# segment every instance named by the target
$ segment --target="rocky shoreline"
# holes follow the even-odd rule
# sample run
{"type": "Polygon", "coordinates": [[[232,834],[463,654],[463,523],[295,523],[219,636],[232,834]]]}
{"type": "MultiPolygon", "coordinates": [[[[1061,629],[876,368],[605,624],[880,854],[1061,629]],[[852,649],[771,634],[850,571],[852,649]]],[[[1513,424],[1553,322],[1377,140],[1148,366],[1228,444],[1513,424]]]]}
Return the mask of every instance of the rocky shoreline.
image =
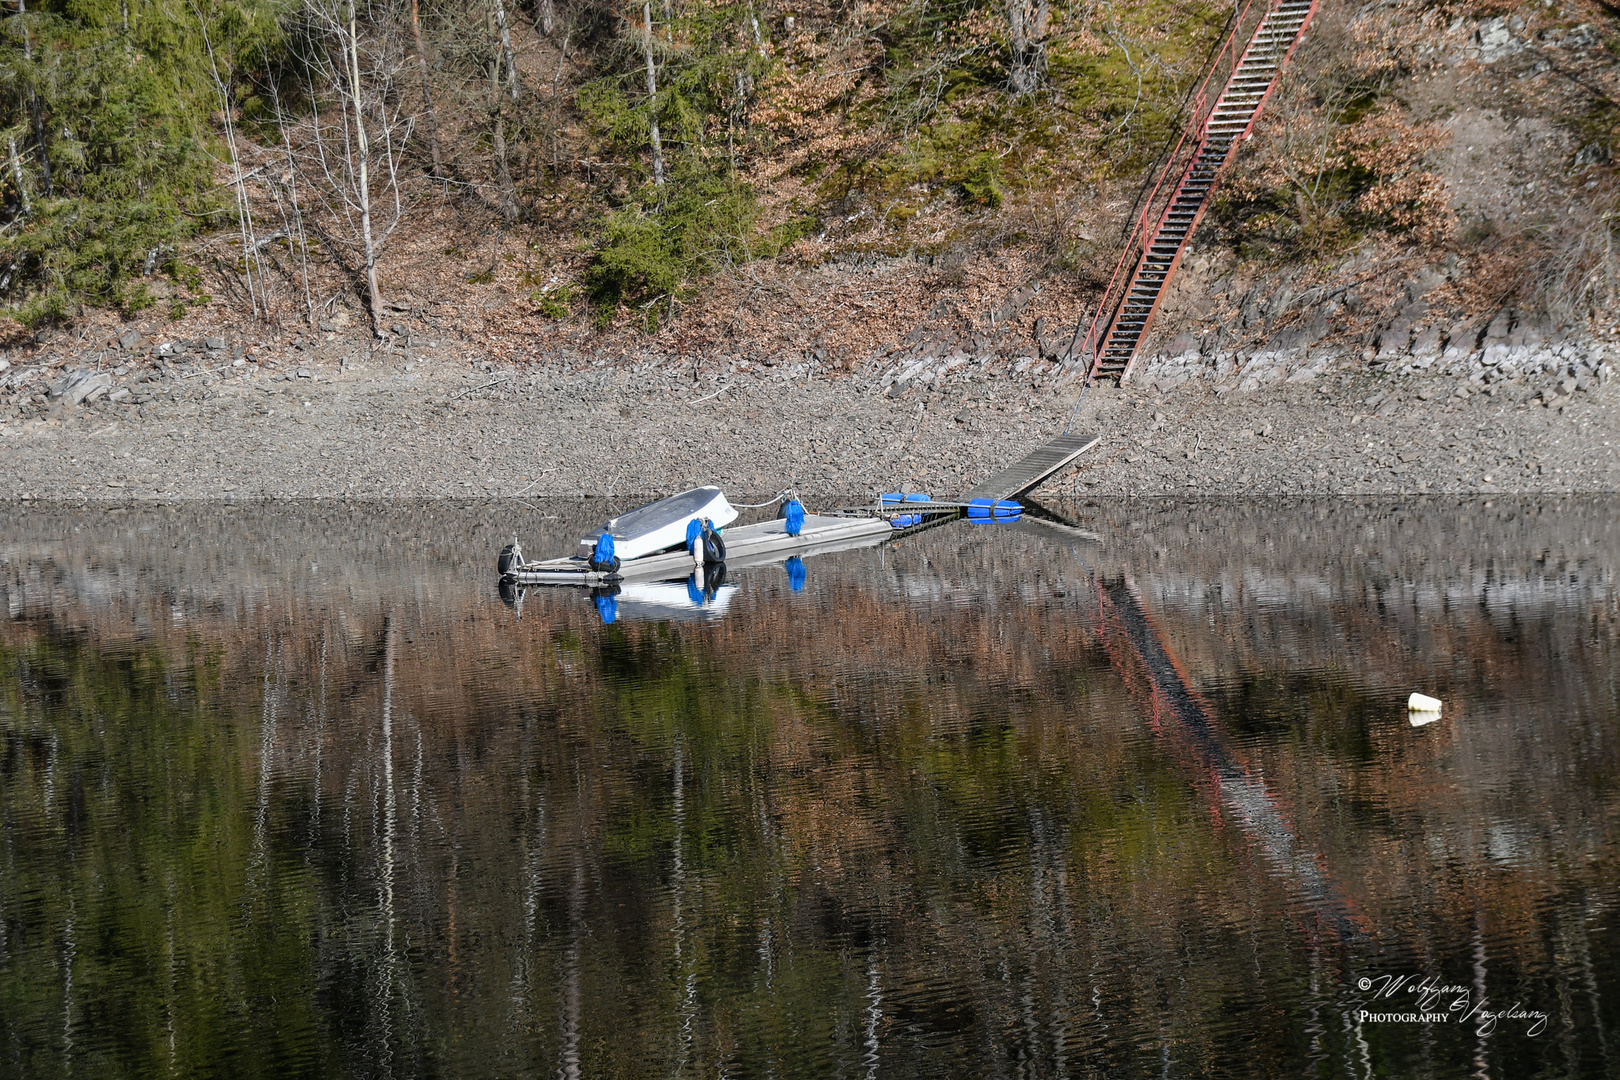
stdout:
{"type": "Polygon", "coordinates": [[[716,357],[554,355],[514,364],[481,359],[474,343],[402,339],[379,351],[332,328],[286,349],[223,335],[191,341],[122,341],[116,350],[19,356],[0,375],[0,445],[10,465],[0,497],[28,500],[489,497],[559,495],[641,496],[714,481],[741,495],[768,495],[792,484],[811,499],[862,498],[893,488],[953,495],[1069,426],[1099,433],[1102,443],[1046,491],[1064,496],[1600,492],[1620,490],[1620,387],[1613,344],[1592,338],[1532,339],[1508,318],[1463,349],[1455,338],[1405,342],[1365,357],[1307,345],[1239,355],[1192,350],[1146,358],[1125,387],[1083,387],[1074,373],[1045,358],[954,355],[842,372],[805,360],[716,357]]]}

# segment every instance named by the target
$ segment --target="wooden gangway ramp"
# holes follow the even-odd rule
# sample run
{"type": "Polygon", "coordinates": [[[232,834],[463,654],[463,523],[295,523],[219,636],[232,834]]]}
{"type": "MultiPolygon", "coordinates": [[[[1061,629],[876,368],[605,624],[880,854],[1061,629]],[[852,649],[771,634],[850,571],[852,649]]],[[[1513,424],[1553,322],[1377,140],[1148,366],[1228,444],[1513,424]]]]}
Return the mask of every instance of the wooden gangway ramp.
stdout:
{"type": "Polygon", "coordinates": [[[964,502],[973,499],[1016,499],[1051,478],[1100,441],[1100,436],[1091,434],[1064,434],[1037,448],[1016,463],[983,481],[959,497],[964,502]]]}

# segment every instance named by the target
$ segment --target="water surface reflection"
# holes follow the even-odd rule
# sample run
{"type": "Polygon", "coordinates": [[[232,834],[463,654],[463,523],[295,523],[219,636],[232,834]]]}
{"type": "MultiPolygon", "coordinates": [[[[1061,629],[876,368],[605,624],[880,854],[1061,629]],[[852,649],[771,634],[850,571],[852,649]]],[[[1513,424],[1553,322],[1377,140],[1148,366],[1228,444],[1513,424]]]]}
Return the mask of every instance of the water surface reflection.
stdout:
{"type": "Polygon", "coordinates": [[[603,512],[589,503],[343,507],[335,504],[129,511],[11,510],[0,522],[0,860],[0,1060],[11,1075],[216,1074],[675,1076],[1614,1076],[1620,663],[1618,503],[1107,504],[1055,507],[1099,540],[1039,524],[938,528],[891,546],[742,571],[695,600],[683,582],[617,600],[612,621],[583,593],[529,590],[519,612],[499,598],[487,564],[515,530],[532,550],[567,549],[603,512]],[[1413,728],[1403,706],[1413,688],[1444,699],[1442,721],[1413,728]]]}

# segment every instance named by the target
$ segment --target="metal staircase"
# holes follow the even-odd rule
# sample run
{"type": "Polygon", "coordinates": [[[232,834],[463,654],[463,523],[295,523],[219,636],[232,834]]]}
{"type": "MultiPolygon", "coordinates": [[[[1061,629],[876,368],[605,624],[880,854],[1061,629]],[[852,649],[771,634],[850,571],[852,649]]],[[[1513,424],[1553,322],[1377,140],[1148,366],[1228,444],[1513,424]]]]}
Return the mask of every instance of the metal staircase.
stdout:
{"type": "Polygon", "coordinates": [[[1188,122],[1134,220],[1119,261],[1084,338],[1073,354],[1089,365],[1088,380],[1107,378],[1123,381],[1161,303],[1167,287],[1208,206],[1210,197],[1238,142],[1245,137],[1316,10],[1318,0],[1277,0],[1263,7],[1257,22],[1251,12],[1252,0],[1239,10],[1217,50],[1205,80],[1189,101],[1188,122]],[[1252,24],[1252,34],[1245,39],[1242,32],[1252,24]],[[1240,55],[1236,45],[1248,41],[1240,55]]]}

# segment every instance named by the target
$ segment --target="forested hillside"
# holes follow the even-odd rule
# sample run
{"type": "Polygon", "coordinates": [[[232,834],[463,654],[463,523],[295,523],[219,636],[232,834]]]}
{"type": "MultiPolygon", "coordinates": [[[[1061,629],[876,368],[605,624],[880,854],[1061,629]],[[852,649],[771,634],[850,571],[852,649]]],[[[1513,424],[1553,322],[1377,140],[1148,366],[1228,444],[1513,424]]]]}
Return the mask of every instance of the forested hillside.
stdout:
{"type": "MultiPolygon", "coordinates": [[[[583,340],[609,330],[713,336],[780,329],[771,305],[794,292],[816,328],[782,333],[782,342],[853,364],[916,323],[1001,309],[1047,350],[1111,268],[1121,216],[1182,120],[1185,98],[1233,13],[1229,3],[1071,0],[907,0],[723,3],[698,0],[8,0],[4,22],[5,183],[0,240],[0,303],[14,320],[41,329],[103,310],[144,319],[256,320],[274,327],[367,320],[376,334],[431,304],[463,326],[486,319],[583,340]],[[868,267],[860,292],[806,270],[868,267]]],[[[1233,277],[1320,277],[1373,250],[1464,261],[1449,301],[1471,313],[1510,301],[1540,307],[1565,320],[1598,318],[1614,301],[1615,16],[1604,5],[1568,0],[1516,15],[1503,4],[1390,2],[1357,7],[1328,0],[1206,224],[1186,288],[1233,277]],[[1518,216],[1493,176],[1514,140],[1540,146],[1504,184],[1532,186],[1518,216]],[[1468,106],[1487,107],[1507,142],[1465,125],[1468,106]]],[[[1166,330],[1219,308],[1200,293],[1171,306],[1166,330]]]]}

